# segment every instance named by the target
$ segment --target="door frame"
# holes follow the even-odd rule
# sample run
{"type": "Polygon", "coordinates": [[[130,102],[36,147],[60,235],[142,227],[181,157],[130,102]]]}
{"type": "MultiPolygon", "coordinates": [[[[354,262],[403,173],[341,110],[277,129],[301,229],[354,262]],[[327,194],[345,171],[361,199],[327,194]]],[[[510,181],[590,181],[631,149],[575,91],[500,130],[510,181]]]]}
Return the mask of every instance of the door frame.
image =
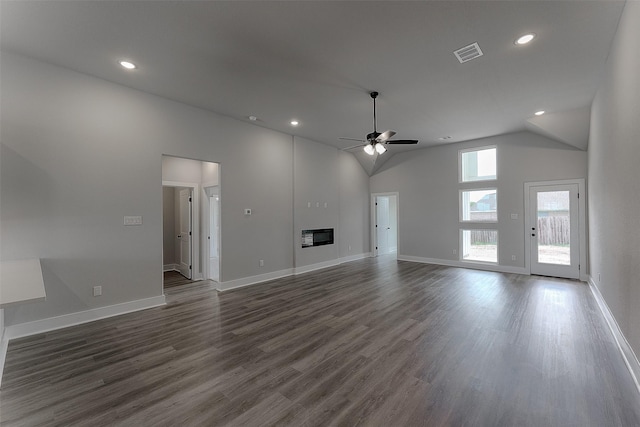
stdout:
{"type": "Polygon", "coordinates": [[[579,280],[586,282],[588,280],[586,232],[586,201],[587,195],[585,183],[585,179],[580,179],[575,179],[544,181],[528,182],[524,182],[524,218],[525,246],[524,257],[526,274],[531,275],[531,235],[530,231],[533,224],[533,219],[530,210],[530,195],[531,187],[562,185],[578,185],[578,226],[579,234],[578,239],[579,261],[579,280]]]}
{"type": "Polygon", "coordinates": [[[202,189],[203,201],[206,200],[203,204],[203,213],[204,217],[202,221],[205,225],[203,228],[202,239],[207,241],[207,245],[203,245],[204,249],[204,253],[203,260],[205,261],[203,267],[203,280],[209,280],[210,272],[209,263],[211,255],[210,247],[210,243],[207,238],[211,236],[211,232],[210,219],[211,215],[210,202],[210,197],[206,194],[206,189],[212,187],[218,187],[218,222],[219,228],[217,236],[218,258],[218,284],[222,281],[221,277],[222,264],[221,260],[222,256],[221,242],[222,220],[220,174],[220,165],[218,162],[218,183],[202,183],[202,189]]]}
{"type": "Polygon", "coordinates": [[[381,193],[371,193],[370,218],[370,224],[371,228],[370,232],[371,250],[371,256],[374,257],[378,256],[377,245],[376,220],[377,215],[376,202],[376,197],[386,197],[395,196],[396,200],[396,240],[395,244],[396,250],[395,255],[397,259],[400,253],[400,244],[399,240],[400,232],[399,199],[399,192],[383,192],[381,193]]]}
{"type": "MultiPolygon", "coordinates": [[[[203,273],[198,273],[200,270],[200,218],[200,184],[187,182],[168,181],[162,180],[162,187],[178,187],[191,188],[192,192],[191,218],[192,222],[192,239],[191,243],[192,247],[191,253],[192,269],[191,280],[195,281],[203,279],[203,273]]],[[[160,224],[164,224],[162,220],[160,224]]]]}

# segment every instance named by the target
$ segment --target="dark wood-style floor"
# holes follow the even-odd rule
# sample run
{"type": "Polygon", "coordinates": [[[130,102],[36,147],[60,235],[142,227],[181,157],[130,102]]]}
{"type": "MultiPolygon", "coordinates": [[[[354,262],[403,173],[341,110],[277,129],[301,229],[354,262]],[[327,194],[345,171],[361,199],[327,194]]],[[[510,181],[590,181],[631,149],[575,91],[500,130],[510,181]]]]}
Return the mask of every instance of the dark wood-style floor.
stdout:
{"type": "Polygon", "coordinates": [[[486,272],[419,264],[377,257],[220,294],[206,281],[167,288],[168,305],[10,342],[0,398],[2,426],[71,425],[94,426],[116,425],[133,426],[261,426],[280,425],[303,426],[636,426],[640,425],[640,397],[586,284],[555,279],[486,272]]]}

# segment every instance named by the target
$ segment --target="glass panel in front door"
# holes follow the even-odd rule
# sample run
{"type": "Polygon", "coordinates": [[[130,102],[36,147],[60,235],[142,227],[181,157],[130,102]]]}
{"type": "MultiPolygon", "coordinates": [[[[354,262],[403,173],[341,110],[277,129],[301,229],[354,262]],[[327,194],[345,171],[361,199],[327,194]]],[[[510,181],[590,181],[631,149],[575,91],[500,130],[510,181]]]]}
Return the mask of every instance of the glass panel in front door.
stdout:
{"type": "Polygon", "coordinates": [[[537,194],[537,245],[538,263],[561,265],[571,265],[570,230],[570,191],[539,191],[537,194]]]}

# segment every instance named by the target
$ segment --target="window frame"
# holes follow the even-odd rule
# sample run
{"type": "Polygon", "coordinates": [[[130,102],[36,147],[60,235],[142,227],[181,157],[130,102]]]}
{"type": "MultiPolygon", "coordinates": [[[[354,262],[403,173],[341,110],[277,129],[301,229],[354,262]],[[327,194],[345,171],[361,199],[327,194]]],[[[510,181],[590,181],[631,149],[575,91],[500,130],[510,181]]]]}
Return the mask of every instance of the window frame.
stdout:
{"type": "Polygon", "coordinates": [[[459,261],[467,263],[475,263],[489,265],[499,265],[500,255],[499,232],[497,228],[459,228],[459,261]],[[464,258],[464,231],[494,231],[496,234],[496,261],[488,261],[464,258]]]}
{"type": "Polygon", "coordinates": [[[458,180],[459,184],[465,184],[479,182],[496,181],[498,178],[498,154],[497,145],[490,145],[486,146],[462,149],[458,150],[458,180]],[[495,175],[490,178],[483,178],[471,180],[463,180],[463,154],[482,151],[491,149],[495,149],[496,156],[496,171],[495,175]]]}
{"type": "Polygon", "coordinates": [[[469,188],[459,189],[459,196],[458,200],[459,204],[459,222],[463,224],[471,224],[475,223],[484,224],[498,224],[498,191],[497,187],[469,188]],[[496,220],[464,220],[464,212],[463,193],[467,192],[478,191],[489,191],[491,190],[495,190],[496,198],[496,220]]]}

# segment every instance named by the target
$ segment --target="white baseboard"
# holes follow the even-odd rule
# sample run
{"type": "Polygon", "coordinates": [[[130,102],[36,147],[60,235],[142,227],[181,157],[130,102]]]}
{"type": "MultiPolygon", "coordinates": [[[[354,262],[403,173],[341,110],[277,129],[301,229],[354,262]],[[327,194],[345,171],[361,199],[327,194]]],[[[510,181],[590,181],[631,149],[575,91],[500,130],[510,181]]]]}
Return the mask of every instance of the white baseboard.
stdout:
{"type": "Polygon", "coordinates": [[[166,264],[164,265],[163,266],[163,272],[174,271],[178,271],[178,267],[177,264],[166,264]]]}
{"type": "Polygon", "coordinates": [[[372,255],[369,253],[363,253],[315,264],[295,268],[291,268],[277,271],[260,275],[252,276],[218,283],[217,290],[221,292],[257,284],[267,281],[304,273],[311,271],[338,265],[344,263],[366,258],[372,255]]]}
{"type": "Polygon", "coordinates": [[[367,252],[367,253],[352,255],[344,257],[341,257],[339,260],[340,264],[354,261],[371,257],[372,256],[371,252],[367,252]]]}
{"type": "Polygon", "coordinates": [[[77,325],[124,314],[147,309],[164,305],[166,304],[165,295],[127,302],[59,316],[8,326],[5,329],[5,339],[9,340],[28,336],[77,325]]]}
{"type": "Polygon", "coordinates": [[[439,265],[480,270],[506,273],[510,273],[527,275],[528,273],[526,269],[522,267],[503,266],[503,265],[468,262],[429,258],[418,257],[398,254],[397,260],[439,265]]]}
{"type": "Polygon", "coordinates": [[[623,333],[600,292],[592,277],[589,276],[588,285],[610,329],[627,367],[639,392],[640,392],[640,385],[639,381],[640,375],[640,363],[634,352],[623,333]]]}
{"type": "Polygon", "coordinates": [[[325,268],[336,266],[340,264],[340,259],[334,259],[327,261],[304,266],[296,267],[293,270],[293,274],[296,275],[305,273],[325,268]]]}
{"type": "Polygon", "coordinates": [[[2,380],[3,370],[7,352],[8,348],[8,341],[9,341],[6,337],[6,333],[0,340],[0,386],[1,388],[2,380]]]}
{"type": "Polygon", "coordinates": [[[217,286],[217,290],[222,292],[226,291],[256,284],[271,280],[272,280],[289,276],[293,274],[293,269],[291,268],[286,269],[264,274],[222,282],[219,282],[217,286]]]}

